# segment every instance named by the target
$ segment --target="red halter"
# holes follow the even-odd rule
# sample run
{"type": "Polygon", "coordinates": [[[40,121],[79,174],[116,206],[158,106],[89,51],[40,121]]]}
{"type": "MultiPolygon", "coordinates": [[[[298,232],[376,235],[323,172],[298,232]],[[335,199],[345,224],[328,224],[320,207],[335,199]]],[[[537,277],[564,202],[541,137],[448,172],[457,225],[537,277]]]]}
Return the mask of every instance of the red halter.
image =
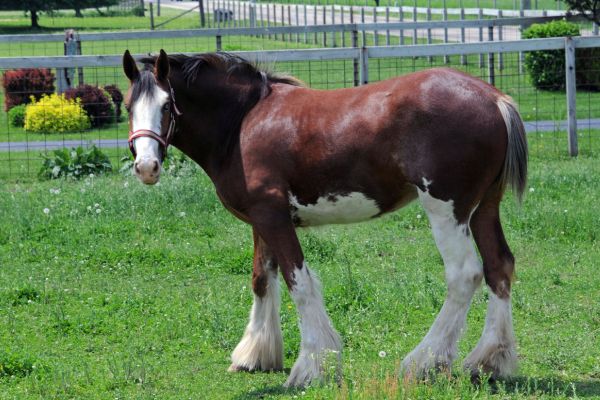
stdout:
{"type": "Polygon", "coordinates": [[[129,131],[129,137],[128,142],[130,150],[135,159],[136,153],[134,145],[134,140],[140,137],[148,137],[157,141],[162,147],[161,163],[167,155],[167,149],[170,144],[175,131],[175,116],[181,117],[182,113],[178,108],[175,101],[174,91],[168,79],[167,80],[169,87],[170,96],[169,100],[172,106],[169,108],[170,116],[170,120],[165,139],[160,134],[148,129],[141,129],[134,131],[129,131]]]}

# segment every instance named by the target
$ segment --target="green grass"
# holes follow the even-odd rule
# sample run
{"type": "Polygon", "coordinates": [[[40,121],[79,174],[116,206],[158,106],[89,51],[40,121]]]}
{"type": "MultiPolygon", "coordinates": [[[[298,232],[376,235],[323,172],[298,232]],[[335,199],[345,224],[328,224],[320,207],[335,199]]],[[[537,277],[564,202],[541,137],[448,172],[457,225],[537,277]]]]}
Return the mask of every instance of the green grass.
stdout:
{"type": "MultiPolygon", "coordinates": [[[[281,389],[286,373],[227,374],[228,356],[242,335],[252,301],[250,288],[252,249],[250,228],[232,217],[220,206],[210,182],[202,172],[163,176],[160,186],[145,187],[133,177],[116,174],[79,181],[0,182],[0,364],[12,372],[0,377],[0,399],[198,399],[295,399],[450,398],[600,398],[600,277],[598,273],[600,220],[598,205],[600,164],[597,152],[574,159],[559,156],[548,146],[531,158],[528,196],[520,209],[508,195],[501,208],[507,237],[518,262],[513,298],[515,326],[521,365],[516,379],[494,386],[473,387],[456,367],[457,376],[406,386],[395,377],[399,361],[422,339],[444,300],[443,267],[422,208],[416,204],[370,223],[299,231],[308,263],[321,275],[328,312],[344,340],[344,379],[342,387],[327,386],[289,392],[281,389]]],[[[289,369],[297,355],[299,343],[296,312],[286,292],[282,300],[285,365],[289,369]]],[[[476,294],[460,348],[459,361],[475,345],[484,323],[486,288],[476,294]]],[[[530,145],[540,146],[535,136],[530,145]]]]}

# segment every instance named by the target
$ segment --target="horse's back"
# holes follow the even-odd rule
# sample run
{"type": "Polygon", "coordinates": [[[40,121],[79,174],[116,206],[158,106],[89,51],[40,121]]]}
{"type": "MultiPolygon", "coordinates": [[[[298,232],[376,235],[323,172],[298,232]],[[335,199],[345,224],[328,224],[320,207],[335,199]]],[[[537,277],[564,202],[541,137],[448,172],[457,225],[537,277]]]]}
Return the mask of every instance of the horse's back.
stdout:
{"type": "Polygon", "coordinates": [[[300,224],[309,225],[364,220],[398,208],[416,197],[416,190],[426,182],[435,182],[435,187],[450,193],[467,190],[475,182],[484,181],[487,186],[501,170],[506,148],[506,129],[496,103],[502,94],[485,82],[451,69],[436,69],[415,73],[362,87],[327,91],[274,84],[272,93],[255,107],[244,121],[241,140],[243,157],[250,173],[254,167],[278,175],[278,181],[285,183],[292,209],[300,224]]]}

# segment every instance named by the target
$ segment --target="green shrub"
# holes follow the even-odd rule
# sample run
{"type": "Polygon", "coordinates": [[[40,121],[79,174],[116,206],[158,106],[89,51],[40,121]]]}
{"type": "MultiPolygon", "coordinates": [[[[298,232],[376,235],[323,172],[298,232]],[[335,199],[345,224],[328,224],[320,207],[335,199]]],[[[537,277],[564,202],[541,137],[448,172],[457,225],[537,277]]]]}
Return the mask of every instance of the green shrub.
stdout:
{"type": "Polygon", "coordinates": [[[110,94],[105,89],[93,85],[83,84],[75,88],[69,89],[64,94],[66,99],[72,100],[79,99],[82,106],[90,120],[93,127],[98,127],[115,121],[115,108],[110,94]]]}
{"type": "MultiPolygon", "coordinates": [[[[526,54],[525,61],[525,67],[529,74],[533,85],[538,89],[547,90],[565,90],[565,55],[563,50],[544,50],[542,51],[533,51],[526,54]]],[[[591,48],[589,49],[577,49],[576,54],[576,78],[578,87],[583,89],[600,90],[600,49],[591,48]]],[[[543,24],[534,24],[522,33],[524,39],[573,36],[580,36],[579,25],[562,20],[558,20],[543,24]]]]}
{"type": "Polygon", "coordinates": [[[9,122],[12,126],[17,127],[24,127],[26,104],[22,104],[13,107],[9,110],[8,115],[9,122]]]}
{"type": "Polygon", "coordinates": [[[146,16],[145,15],[145,12],[144,7],[138,5],[138,6],[133,7],[131,10],[131,14],[135,16],[142,17],[146,16]]]}
{"type": "Polygon", "coordinates": [[[42,133],[67,132],[73,132],[85,130],[91,127],[90,120],[87,115],[78,99],[72,100],[66,99],[64,95],[53,94],[49,96],[45,95],[38,101],[32,98],[32,102],[26,106],[24,127],[26,131],[42,133]]]}
{"type": "Polygon", "coordinates": [[[112,166],[108,157],[95,146],[85,149],[81,147],[69,149],[54,150],[51,155],[42,154],[44,161],[42,167],[39,172],[40,177],[46,179],[55,179],[63,177],[79,179],[93,174],[100,174],[112,171],[112,166]]]}

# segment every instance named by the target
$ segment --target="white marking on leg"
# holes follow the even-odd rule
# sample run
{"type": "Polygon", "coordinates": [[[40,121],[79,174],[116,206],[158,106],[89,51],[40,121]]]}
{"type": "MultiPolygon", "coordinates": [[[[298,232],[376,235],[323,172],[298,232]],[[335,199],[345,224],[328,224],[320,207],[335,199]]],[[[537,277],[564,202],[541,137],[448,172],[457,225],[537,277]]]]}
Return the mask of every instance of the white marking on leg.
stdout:
{"type": "Polygon", "coordinates": [[[300,319],[299,323],[301,335],[301,348],[299,356],[294,365],[285,386],[290,387],[304,386],[324,378],[324,365],[331,358],[335,365],[337,375],[340,369],[341,339],[333,327],[325,309],[319,281],[313,272],[308,270],[308,266],[304,263],[302,268],[294,270],[294,277],[295,283],[290,292],[298,311],[300,319]]]}
{"type": "Polygon", "coordinates": [[[481,282],[483,275],[482,267],[470,238],[466,233],[466,224],[458,224],[454,214],[454,205],[452,200],[444,201],[432,197],[429,193],[419,190],[419,197],[427,213],[430,220],[435,241],[444,261],[446,282],[448,287],[447,297],[437,317],[426,336],[416,348],[403,360],[402,370],[410,375],[422,376],[435,367],[450,367],[456,355],[458,341],[462,333],[468,311],[473,294],[481,282]]]}
{"type": "Polygon", "coordinates": [[[269,262],[264,268],[268,274],[268,280],[266,292],[262,298],[255,295],[249,322],[241,340],[231,355],[232,363],[229,371],[246,370],[283,370],[283,345],[279,313],[280,303],[279,281],[277,275],[277,271],[272,269],[269,262]]]}
{"type": "Polygon", "coordinates": [[[316,203],[304,205],[299,203],[295,195],[289,192],[289,203],[293,207],[292,216],[300,219],[302,226],[311,226],[327,224],[338,224],[358,222],[366,220],[379,214],[380,210],[375,201],[367,197],[362,193],[358,192],[354,192],[344,195],[335,195],[333,194],[318,198],[316,203]]]}
{"type": "Polygon", "coordinates": [[[426,192],[427,191],[429,187],[433,181],[428,180],[426,177],[422,177],[422,182],[426,192]]]}
{"type": "Polygon", "coordinates": [[[513,329],[510,297],[505,299],[500,298],[490,290],[489,294],[487,314],[483,333],[475,349],[469,354],[465,360],[465,367],[470,370],[472,374],[478,374],[480,369],[486,373],[491,373],[495,377],[509,377],[516,367],[516,343],[513,329]]]}

